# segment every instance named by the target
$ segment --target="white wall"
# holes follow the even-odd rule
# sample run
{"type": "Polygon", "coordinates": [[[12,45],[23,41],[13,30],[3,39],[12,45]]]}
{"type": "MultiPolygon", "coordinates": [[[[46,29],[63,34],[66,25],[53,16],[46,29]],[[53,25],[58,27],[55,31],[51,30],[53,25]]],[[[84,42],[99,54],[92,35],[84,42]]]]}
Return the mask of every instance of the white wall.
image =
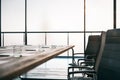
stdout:
{"type": "Polygon", "coordinates": [[[1,0],[2,8],[1,6],[2,10],[1,12],[2,18],[2,31],[24,31],[25,19],[25,11],[24,0],[1,0]]]}

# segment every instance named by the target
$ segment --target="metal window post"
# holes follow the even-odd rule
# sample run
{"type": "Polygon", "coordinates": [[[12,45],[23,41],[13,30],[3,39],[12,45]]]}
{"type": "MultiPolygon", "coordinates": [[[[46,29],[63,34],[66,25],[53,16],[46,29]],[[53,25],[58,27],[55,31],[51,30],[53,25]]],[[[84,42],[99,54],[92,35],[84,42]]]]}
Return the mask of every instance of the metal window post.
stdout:
{"type": "Polygon", "coordinates": [[[116,0],[114,0],[113,5],[113,28],[116,29],[116,0]]]}
{"type": "Polygon", "coordinates": [[[24,39],[25,43],[23,44],[27,45],[27,0],[25,0],[25,39],[24,37],[25,41],[24,39]]]}
{"type": "Polygon", "coordinates": [[[86,0],[84,0],[84,52],[85,52],[86,40],[86,0]]]}
{"type": "Polygon", "coordinates": [[[1,34],[1,0],[0,1],[0,46],[2,46],[1,34]]]}

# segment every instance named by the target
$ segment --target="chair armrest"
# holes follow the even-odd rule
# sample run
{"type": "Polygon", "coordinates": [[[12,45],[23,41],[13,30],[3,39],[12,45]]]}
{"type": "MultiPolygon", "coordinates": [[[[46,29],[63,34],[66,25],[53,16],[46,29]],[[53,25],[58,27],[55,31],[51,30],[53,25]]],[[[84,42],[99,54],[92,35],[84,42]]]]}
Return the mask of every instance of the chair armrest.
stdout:
{"type": "Polygon", "coordinates": [[[86,62],[82,62],[78,65],[81,66],[86,66],[91,68],[95,68],[94,67],[95,62],[91,61],[84,61],[86,62]]]}
{"type": "Polygon", "coordinates": [[[71,66],[73,67],[68,67],[68,73],[70,69],[83,69],[92,70],[94,69],[86,66],[73,66],[75,67],[71,66]]]}
{"type": "MultiPolygon", "coordinates": [[[[70,75],[72,75],[72,74],[78,74],[78,73],[81,73],[81,74],[90,74],[94,76],[92,77],[94,80],[97,80],[97,75],[96,75],[96,71],[95,70],[80,70],[80,71],[71,71],[71,72],[68,72],[68,80],[72,80],[70,79],[70,75]]],[[[82,76],[81,77],[82,77],[82,76]]],[[[83,79],[83,78],[82,78],[83,79]]]]}
{"type": "Polygon", "coordinates": [[[68,65],[73,66],[77,66],[79,65],[75,63],[71,63],[68,65]]]}
{"type": "Polygon", "coordinates": [[[74,53],[74,55],[83,54],[85,53],[74,53]]]}
{"type": "Polygon", "coordinates": [[[74,71],[67,73],[69,74],[82,73],[86,74],[89,73],[95,73],[96,75],[96,71],[94,70],[81,70],[79,71],[74,71]]]}
{"type": "Polygon", "coordinates": [[[94,62],[94,59],[89,59],[83,58],[85,59],[80,58],[82,59],[78,59],[77,64],[79,64],[81,60],[84,60],[86,62],[87,61],[94,62]]]}
{"type": "Polygon", "coordinates": [[[85,64],[94,64],[96,62],[92,61],[84,61],[86,62],[81,62],[80,65],[85,64]]]}
{"type": "Polygon", "coordinates": [[[94,59],[91,59],[82,58],[78,59],[78,61],[82,60],[89,61],[94,61],[94,59]]]}

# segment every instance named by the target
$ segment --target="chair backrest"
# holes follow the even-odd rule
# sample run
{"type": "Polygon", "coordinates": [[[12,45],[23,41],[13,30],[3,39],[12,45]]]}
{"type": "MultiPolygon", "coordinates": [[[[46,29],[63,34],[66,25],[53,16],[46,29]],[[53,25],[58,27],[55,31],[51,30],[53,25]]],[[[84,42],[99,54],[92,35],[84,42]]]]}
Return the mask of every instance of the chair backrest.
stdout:
{"type": "Polygon", "coordinates": [[[106,34],[106,40],[105,45],[102,56],[100,62],[98,69],[97,76],[98,76],[98,80],[120,80],[120,29],[111,29],[113,30],[108,30],[106,34]]]}
{"type": "Polygon", "coordinates": [[[85,57],[88,55],[95,55],[95,57],[98,53],[100,48],[101,39],[101,35],[90,35],[88,39],[87,48],[86,46],[85,54],[84,52],[85,57]]]}
{"type": "Polygon", "coordinates": [[[106,38],[106,32],[102,32],[101,35],[101,40],[100,47],[96,60],[94,65],[96,66],[94,67],[96,72],[98,71],[98,69],[100,62],[103,52],[105,44],[106,38]]]}

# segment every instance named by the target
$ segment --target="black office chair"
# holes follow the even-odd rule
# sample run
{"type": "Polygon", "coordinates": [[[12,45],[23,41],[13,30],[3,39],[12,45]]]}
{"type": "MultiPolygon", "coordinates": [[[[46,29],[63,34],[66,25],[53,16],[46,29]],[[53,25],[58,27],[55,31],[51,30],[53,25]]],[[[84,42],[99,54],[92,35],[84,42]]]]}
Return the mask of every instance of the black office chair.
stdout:
{"type": "Polygon", "coordinates": [[[102,35],[101,35],[100,49],[98,53],[95,63],[93,68],[91,68],[86,66],[74,66],[74,67],[68,67],[68,80],[81,80],[81,79],[84,79],[84,80],[93,80],[93,79],[96,79],[96,74],[95,73],[97,72],[100,60],[102,55],[102,56],[103,50],[104,49],[104,45],[105,45],[105,38],[106,38],[106,33],[105,32],[102,32],[102,35]],[[82,77],[81,77],[78,75],[77,76],[73,75],[71,76],[71,74],[78,74],[79,72],[80,74],[82,73],[82,74],[84,74],[84,75],[82,75],[82,77]],[[88,75],[93,75],[88,77],[88,75]],[[75,71],[73,71],[73,68],[75,71]],[[77,69],[77,71],[75,69],[77,69]],[[86,75],[87,75],[87,76],[86,75]]]}
{"type": "MultiPolygon", "coordinates": [[[[79,64],[80,62],[82,60],[82,61],[85,61],[87,63],[86,65],[89,65],[89,66],[94,64],[94,62],[98,53],[100,48],[100,43],[101,43],[101,35],[90,35],[88,39],[88,44],[87,44],[87,48],[86,48],[85,53],[82,53],[82,54],[84,54],[84,58],[83,59],[82,58],[77,60],[77,62],[75,60],[74,63],[70,64],[71,66],[79,66],[80,64],[79,64]],[[88,63],[87,63],[88,62],[88,63]]],[[[74,53],[73,57],[76,55],[81,54],[81,53],[74,53]]],[[[82,62],[82,63],[84,63],[82,62]]]]}
{"type": "MultiPolygon", "coordinates": [[[[101,39],[101,35],[91,35],[90,37],[89,35],[88,44],[84,54],[85,56],[84,57],[84,61],[88,63],[85,65],[90,65],[88,66],[93,65],[94,61],[95,61],[99,51],[100,47],[101,39]],[[90,62],[91,62],[91,63],[90,64],[90,62]]],[[[78,59],[78,63],[77,61],[78,65],[80,62],[79,61],[83,59],[78,59]]]]}
{"type": "Polygon", "coordinates": [[[100,65],[98,71],[98,75],[97,73],[98,77],[98,80],[120,80],[120,29],[114,29],[112,30],[108,30],[106,38],[106,42],[105,47],[102,58],[100,62],[100,65]]]}
{"type": "MultiPolygon", "coordinates": [[[[81,73],[91,73],[91,74],[93,73],[97,75],[97,78],[94,80],[120,80],[120,29],[115,29],[111,30],[108,30],[107,32],[105,45],[103,49],[102,55],[100,58],[100,55],[97,59],[96,63],[95,70],[89,70],[79,71],[69,72],[68,77],[69,80],[71,80],[70,78],[70,74],[81,73]]],[[[88,80],[92,79],[87,77],[87,79],[86,79],[82,77],[84,80],[88,80]]],[[[81,78],[77,78],[76,80],[81,80],[81,78]]]]}

